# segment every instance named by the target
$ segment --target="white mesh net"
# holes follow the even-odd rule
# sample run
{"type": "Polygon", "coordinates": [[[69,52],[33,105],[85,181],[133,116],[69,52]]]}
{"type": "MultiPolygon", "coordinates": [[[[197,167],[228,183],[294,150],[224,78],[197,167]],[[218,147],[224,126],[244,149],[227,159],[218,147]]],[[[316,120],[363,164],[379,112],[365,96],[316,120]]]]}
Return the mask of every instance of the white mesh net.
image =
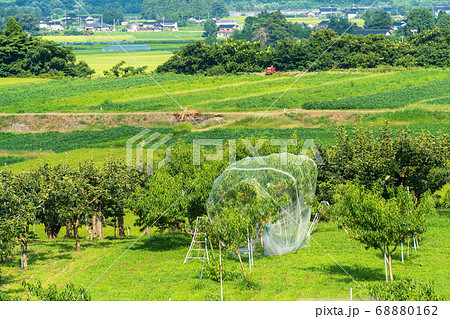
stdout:
{"type": "Polygon", "coordinates": [[[208,215],[212,223],[225,216],[222,212],[227,209],[238,209],[243,220],[248,221],[247,226],[249,241],[242,240],[240,252],[244,254],[248,251],[250,245],[253,251],[259,252],[267,256],[288,254],[300,248],[309,247],[309,236],[308,232],[311,214],[311,207],[307,204],[314,194],[316,185],[317,173],[317,166],[311,158],[305,156],[283,153],[260,157],[246,158],[231,165],[216,179],[206,205],[208,215]]]}

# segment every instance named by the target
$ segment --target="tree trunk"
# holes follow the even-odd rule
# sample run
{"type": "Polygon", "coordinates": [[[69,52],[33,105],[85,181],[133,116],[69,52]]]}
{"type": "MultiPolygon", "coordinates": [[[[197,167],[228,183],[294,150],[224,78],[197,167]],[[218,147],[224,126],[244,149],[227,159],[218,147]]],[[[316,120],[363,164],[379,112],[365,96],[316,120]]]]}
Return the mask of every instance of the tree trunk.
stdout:
{"type": "Polygon", "coordinates": [[[407,255],[409,258],[410,244],[410,239],[408,236],[407,245],[407,255]]]}
{"type": "Polygon", "coordinates": [[[49,239],[53,239],[57,238],[59,232],[61,228],[61,226],[57,225],[53,225],[47,222],[44,222],[45,230],[49,239]]]}
{"type": "Polygon", "coordinates": [[[74,231],[75,238],[76,242],[76,247],[77,251],[80,251],[81,249],[80,241],[78,232],[78,228],[80,223],[80,217],[78,217],[75,224],[74,231]]]}
{"type": "Polygon", "coordinates": [[[72,225],[70,221],[67,221],[66,224],[66,236],[67,238],[71,238],[72,236],[72,225]]]}
{"type": "Polygon", "coordinates": [[[24,240],[22,247],[23,268],[26,269],[27,269],[28,265],[28,254],[27,243],[27,239],[24,240]]]}
{"type": "Polygon", "coordinates": [[[121,215],[117,217],[119,232],[119,237],[125,237],[125,230],[124,221],[124,217],[125,216],[121,215]]]}
{"type": "Polygon", "coordinates": [[[29,226],[27,223],[26,230],[26,234],[22,244],[23,244],[23,268],[26,269],[27,269],[28,265],[28,240],[29,226]]]}
{"type": "Polygon", "coordinates": [[[389,272],[390,280],[391,282],[395,279],[393,279],[392,266],[392,252],[389,252],[388,256],[388,260],[389,272]]]}
{"type": "Polygon", "coordinates": [[[92,216],[93,234],[93,238],[96,239],[102,240],[104,239],[103,226],[103,219],[104,218],[93,215],[95,216],[92,216]]]}
{"type": "Polygon", "coordinates": [[[236,253],[239,259],[242,270],[245,278],[247,278],[244,265],[243,264],[241,257],[238,251],[236,251],[236,253]]]}
{"type": "Polygon", "coordinates": [[[93,240],[93,233],[89,226],[89,222],[87,216],[85,219],[85,223],[86,229],[89,235],[90,240],[93,240]]]}

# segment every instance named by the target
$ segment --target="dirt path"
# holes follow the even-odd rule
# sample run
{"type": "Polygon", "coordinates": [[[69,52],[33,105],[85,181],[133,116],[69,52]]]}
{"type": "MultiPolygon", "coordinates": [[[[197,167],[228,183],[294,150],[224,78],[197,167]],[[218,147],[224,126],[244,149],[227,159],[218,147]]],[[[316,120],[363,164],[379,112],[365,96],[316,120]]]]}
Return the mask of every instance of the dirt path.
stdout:
{"type": "MultiPolygon", "coordinates": [[[[31,113],[9,114],[0,113],[0,131],[26,133],[24,132],[68,131],[88,129],[95,130],[128,125],[129,126],[147,127],[168,126],[177,124],[173,112],[141,112],[119,113],[67,113],[53,112],[51,113],[31,113]]],[[[333,122],[340,123],[354,120],[356,114],[370,114],[393,111],[393,110],[317,110],[290,109],[285,112],[291,116],[296,117],[296,121],[286,127],[295,126],[302,126],[302,121],[308,119],[313,119],[323,117],[327,117],[333,122]]],[[[213,115],[223,115],[224,120],[214,118],[205,121],[195,128],[196,130],[205,131],[214,128],[228,126],[240,120],[250,117],[259,117],[264,111],[249,111],[245,112],[221,112],[213,115]]],[[[263,114],[262,119],[288,119],[283,110],[272,110],[263,114]]]]}

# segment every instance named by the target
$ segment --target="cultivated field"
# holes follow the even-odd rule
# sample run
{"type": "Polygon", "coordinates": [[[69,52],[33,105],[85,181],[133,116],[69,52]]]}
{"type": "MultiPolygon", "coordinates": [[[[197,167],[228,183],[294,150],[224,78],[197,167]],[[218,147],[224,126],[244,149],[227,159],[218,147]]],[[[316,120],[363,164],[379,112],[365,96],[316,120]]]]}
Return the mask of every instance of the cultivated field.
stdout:
{"type": "MultiPolygon", "coordinates": [[[[175,99],[184,107],[208,112],[255,111],[265,110],[291,85],[296,82],[287,93],[273,106],[272,110],[308,108],[319,109],[376,109],[380,110],[416,107],[437,110],[448,109],[447,101],[450,90],[450,70],[417,70],[415,71],[400,71],[378,72],[369,71],[339,72],[324,72],[301,75],[288,74],[271,76],[249,75],[242,75],[215,77],[159,75],[154,75],[154,79],[175,99]]],[[[161,89],[149,76],[121,79],[66,79],[22,86],[0,87],[0,104],[4,113],[86,112],[123,112],[178,111],[179,107],[161,89]]]]}
{"type": "MultiPolygon", "coordinates": [[[[312,235],[311,246],[284,256],[255,258],[252,276],[261,285],[256,289],[244,289],[239,279],[224,280],[224,300],[349,300],[351,287],[354,299],[370,300],[367,294],[332,261],[327,252],[364,287],[368,283],[385,281],[383,257],[379,251],[364,249],[363,245],[348,238],[347,234],[332,223],[319,223],[318,231],[312,235]]],[[[220,300],[220,284],[206,277],[200,282],[201,262],[195,261],[182,265],[192,237],[185,234],[153,234],[149,237],[144,236],[90,290],[93,300],[214,300],[220,300]]],[[[2,290],[20,297],[25,293],[20,281],[28,279],[41,280],[45,286],[53,283],[59,286],[71,281],[88,288],[131,244],[141,233],[133,224],[133,216],[127,216],[125,224],[132,227],[130,236],[124,239],[115,239],[113,227],[105,227],[105,240],[92,243],[86,240],[82,245],[82,252],[76,252],[74,240],[66,239],[47,240],[43,227],[36,226],[37,238],[29,243],[31,253],[28,270],[22,270],[18,267],[20,255],[8,261],[2,268],[2,290]]],[[[393,256],[394,277],[398,279],[404,277],[435,281],[436,293],[444,297],[450,297],[450,287],[447,281],[447,269],[442,261],[446,259],[450,242],[447,232],[450,225],[450,211],[441,211],[427,220],[428,229],[418,251],[411,250],[408,258],[406,245],[404,251],[405,262],[401,263],[401,253],[398,249],[393,256]]],[[[235,256],[228,256],[224,261],[224,271],[233,274],[240,274],[239,262],[235,256]]],[[[84,228],[79,230],[81,238],[86,238],[87,233],[84,228]]],[[[60,238],[65,234],[64,227],[60,232],[60,238]]]]}

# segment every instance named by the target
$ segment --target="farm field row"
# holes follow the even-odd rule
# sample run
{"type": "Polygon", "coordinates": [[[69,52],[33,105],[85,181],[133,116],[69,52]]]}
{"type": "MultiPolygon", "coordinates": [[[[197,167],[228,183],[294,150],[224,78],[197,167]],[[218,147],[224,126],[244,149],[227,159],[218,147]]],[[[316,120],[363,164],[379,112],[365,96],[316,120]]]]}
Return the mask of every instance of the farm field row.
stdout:
{"type": "MultiPolygon", "coordinates": [[[[211,78],[199,76],[163,75],[144,76],[121,79],[98,78],[94,79],[65,79],[33,84],[0,87],[0,102],[2,113],[41,113],[58,111],[67,112],[120,112],[179,111],[180,106],[174,103],[171,96],[181,105],[189,109],[218,112],[265,110],[276,101],[271,109],[292,109],[301,108],[304,104],[319,103],[341,103],[349,98],[354,108],[388,109],[406,107],[411,104],[421,104],[424,108],[448,109],[448,105],[434,104],[427,104],[431,100],[448,97],[450,89],[450,70],[414,70],[391,72],[356,71],[350,72],[324,72],[301,75],[285,74],[268,77],[257,75],[235,75],[211,78]],[[401,99],[403,92],[407,92],[407,99],[401,99]],[[278,100],[277,100],[291,85],[293,86],[278,100]],[[167,95],[155,82],[163,87],[167,95]]],[[[326,105],[322,108],[330,108],[326,105]]]]}
{"type": "MultiPolygon", "coordinates": [[[[8,169],[18,172],[47,163],[54,165],[65,164],[76,166],[82,161],[91,160],[99,164],[103,163],[109,155],[119,158],[125,159],[126,151],[125,145],[127,140],[144,129],[143,127],[120,126],[101,130],[85,130],[64,132],[22,133],[0,133],[0,166],[8,165],[8,169]]],[[[193,127],[183,125],[168,127],[153,127],[150,131],[168,135],[172,138],[167,144],[182,142],[191,147],[193,139],[221,139],[225,145],[229,139],[250,138],[254,137],[267,138],[291,138],[295,135],[300,140],[313,139],[317,142],[328,144],[333,143],[336,129],[329,118],[317,118],[318,127],[293,127],[282,129],[276,129],[272,127],[292,126],[295,121],[290,118],[276,120],[264,118],[260,120],[257,127],[251,129],[251,124],[257,118],[247,117],[228,126],[206,130],[189,130],[193,127]]],[[[393,124],[392,131],[395,136],[397,127],[408,127],[413,132],[429,131],[434,134],[441,132],[450,135],[450,117],[448,113],[414,110],[412,111],[374,114],[361,117],[361,121],[374,129],[377,137],[377,127],[382,127],[390,117],[393,124]]],[[[349,121],[348,131],[351,135],[352,128],[349,121]]]]}
{"type": "MultiPolygon", "coordinates": [[[[131,226],[130,237],[115,240],[113,226],[105,227],[106,240],[91,242],[83,239],[81,252],[76,252],[74,239],[62,239],[65,229],[61,229],[58,240],[47,240],[42,225],[36,226],[37,239],[29,244],[29,268],[25,271],[19,268],[20,258],[19,252],[2,267],[2,290],[16,296],[24,295],[21,280],[41,280],[45,286],[53,283],[59,286],[69,281],[88,288],[98,279],[90,291],[93,300],[212,300],[220,300],[220,285],[205,275],[201,285],[199,280],[201,264],[197,261],[182,265],[191,240],[190,235],[173,233],[157,234],[141,237],[100,280],[99,277],[136,239],[142,233],[133,225],[134,219],[132,215],[126,215],[125,226],[131,226]]],[[[343,230],[328,222],[320,222],[316,233],[312,235],[311,246],[283,256],[267,257],[255,257],[252,276],[261,289],[242,289],[239,279],[224,280],[224,300],[349,300],[350,288],[353,288],[353,299],[370,300],[369,296],[326,254],[332,256],[363,288],[367,283],[384,281],[384,265],[381,253],[372,249],[367,250],[359,243],[350,239],[343,230]]],[[[395,279],[408,277],[434,281],[436,293],[445,298],[450,297],[450,288],[446,280],[448,270],[445,261],[450,243],[447,233],[450,220],[450,211],[440,211],[427,220],[427,230],[417,252],[411,248],[410,257],[406,256],[406,246],[404,252],[405,263],[401,261],[400,248],[393,254],[393,266],[395,279]]],[[[223,259],[224,272],[240,274],[239,262],[236,257],[229,255],[223,259]]],[[[79,230],[81,238],[86,238],[87,233],[84,228],[79,230]]],[[[246,268],[248,263],[244,260],[246,268]]]]}

